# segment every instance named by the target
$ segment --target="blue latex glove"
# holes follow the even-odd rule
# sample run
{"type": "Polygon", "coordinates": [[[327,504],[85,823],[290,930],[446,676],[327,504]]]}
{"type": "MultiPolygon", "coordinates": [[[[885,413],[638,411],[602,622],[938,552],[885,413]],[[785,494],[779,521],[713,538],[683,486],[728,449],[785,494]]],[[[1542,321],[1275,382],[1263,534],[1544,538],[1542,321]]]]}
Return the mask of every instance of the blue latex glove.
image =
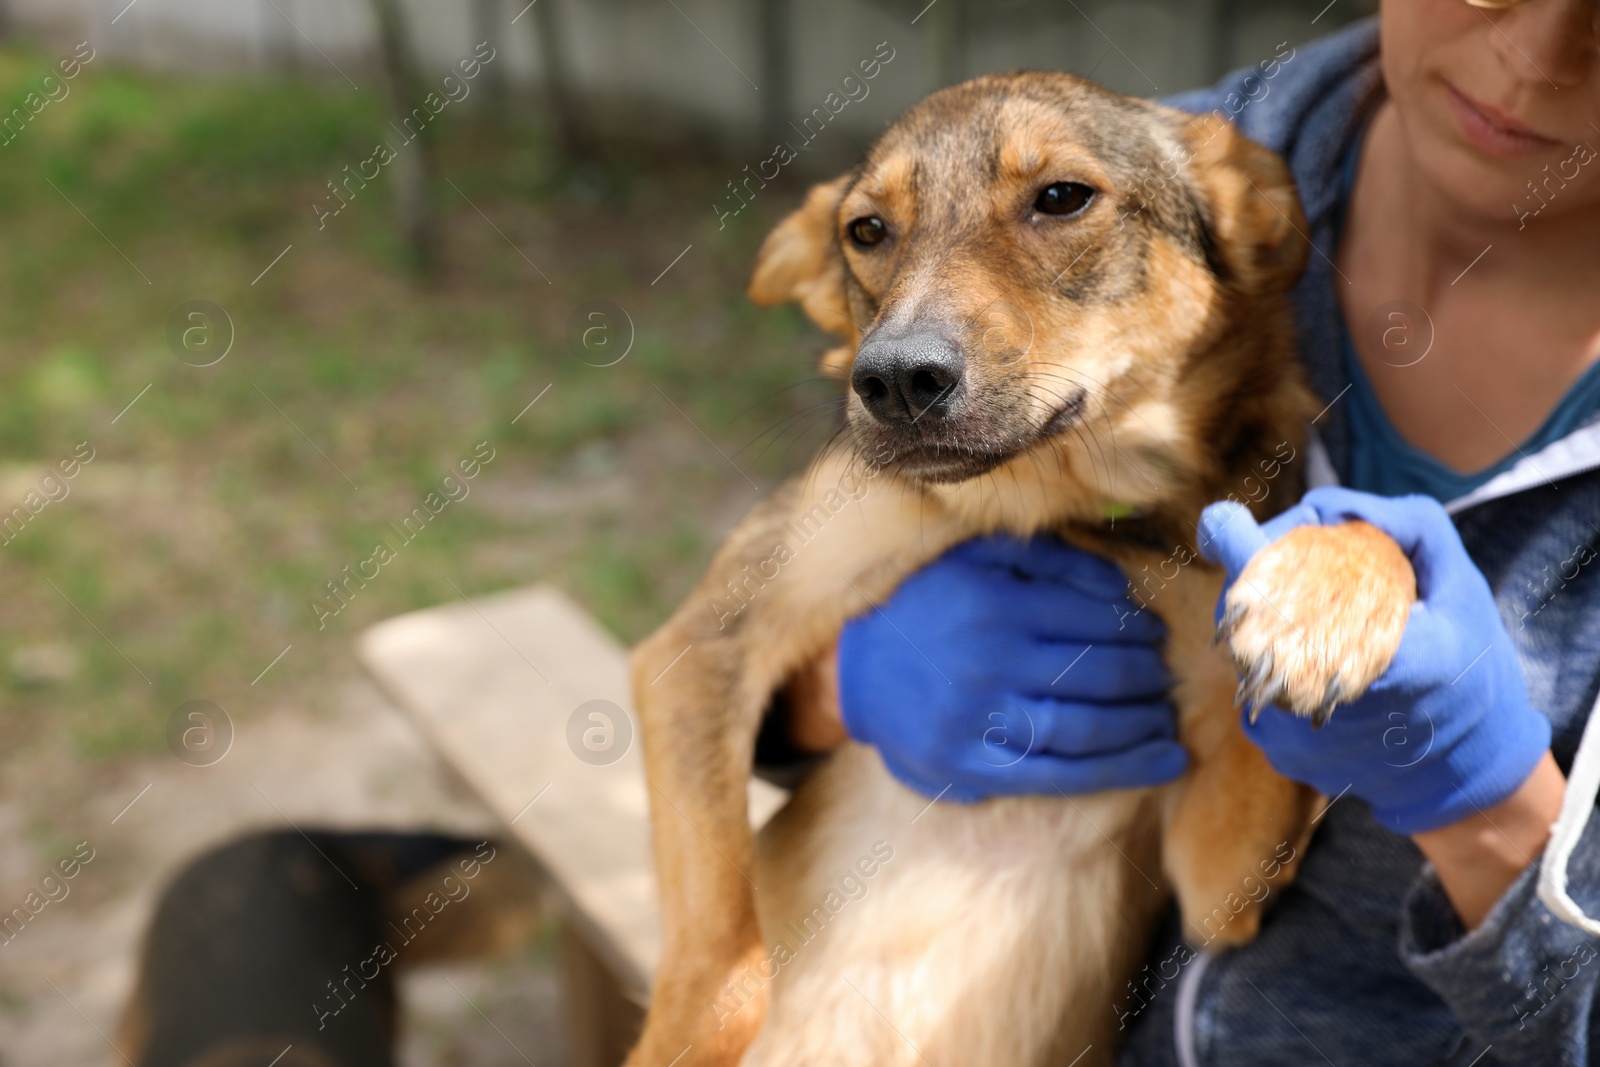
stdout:
{"type": "Polygon", "coordinates": [[[855,739],[876,746],[898,780],[926,795],[971,802],[995,795],[1077,793],[1155,785],[1180,776],[1188,756],[1175,739],[1174,713],[1166,695],[1171,682],[1162,658],[1163,627],[1152,612],[1136,613],[1123,573],[1113,564],[1051,538],[996,537],[963,543],[909,577],[886,603],[847,623],[839,642],[839,682],[844,725],[855,739]]]}
{"type": "Polygon", "coordinates": [[[1446,511],[1431,497],[1386,498],[1336,487],[1310,491],[1299,505],[1259,527],[1246,509],[1232,503],[1213,504],[1202,514],[1200,551],[1225,566],[1230,587],[1254,553],[1295,526],[1361,519],[1391,535],[1410,559],[1416,574],[1419,599],[1413,606],[1396,655],[1389,668],[1360,699],[1337,708],[1324,728],[1315,731],[1309,721],[1270,707],[1245,731],[1279,772],[1334,797],[1345,791],[1368,802],[1379,822],[1397,833],[1412,834],[1445,826],[1504,800],[1526,780],[1551,743],[1550,721],[1530,704],[1520,662],[1486,581],[1468,555],[1446,511]]]}

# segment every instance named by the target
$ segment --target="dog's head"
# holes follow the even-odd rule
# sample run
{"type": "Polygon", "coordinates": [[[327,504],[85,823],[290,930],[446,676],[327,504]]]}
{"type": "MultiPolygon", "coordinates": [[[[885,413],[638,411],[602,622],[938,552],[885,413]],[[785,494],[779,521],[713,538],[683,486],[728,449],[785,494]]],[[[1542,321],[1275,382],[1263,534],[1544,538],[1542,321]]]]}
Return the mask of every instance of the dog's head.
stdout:
{"type": "Polygon", "coordinates": [[[1013,473],[1047,466],[1078,483],[1094,505],[1152,503],[1187,481],[1212,479],[1234,432],[1215,423],[1240,416],[1240,393],[1271,392],[1291,375],[1285,295],[1305,265],[1305,223],[1283,162],[1217,117],[1198,117],[1119,95],[1067,74],[1031,73],[978,78],[932,95],[888,128],[855,171],[817,187],[762,245],[749,292],[759,305],[799,300],[811,319],[846,342],[824,357],[824,369],[849,376],[849,425],[858,448],[922,483],[961,483],[1009,464],[1013,473]],[[1275,339],[1269,344],[1234,343],[1252,329],[1275,339]]]}

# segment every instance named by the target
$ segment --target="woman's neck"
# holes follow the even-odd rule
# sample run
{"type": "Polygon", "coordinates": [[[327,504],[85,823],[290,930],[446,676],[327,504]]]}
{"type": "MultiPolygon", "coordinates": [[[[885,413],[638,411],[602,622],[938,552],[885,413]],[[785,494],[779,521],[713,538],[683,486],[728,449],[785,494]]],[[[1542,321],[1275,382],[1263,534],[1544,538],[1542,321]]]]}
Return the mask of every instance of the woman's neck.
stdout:
{"type": "Polygon", "coordinates": [[[1521,227],[1509,203],[1503,217],[1464,208],[1428,178],[1428,168],[1413,156],[1395,107],[1385,102],[1370,126],[1337,255],[1340,299],[1360,363],[1393,427],[1410,443],[1459,472],[1478,471],[1512,453],[1540,424],[1600,353],[1600,210],[1579,210],[1576,194],[1521,227]],[[1390,348],[1397,335],[1407,346],[1390,348]]]}
{"type": "MultiPolygon", "coordinates": [[[[1458,282],[1469,263],[1473,271],[1497,278],[1515,290],[1537,290],[1547,293],[1593,293],[1600,282],[1600,206],[1567,209],[1557,201],[1537,216],[1519,216],[1516,205],[1508,203],[1502,213],[1487,214],[1460,204],[1439,188],[1417,158],[1393,103],[1385,100],[1371,123],[1355,194],[1363,200],[1368,222],[1383,226],[1403,268],[1399,278],[1425,307],[1440,290],[1458,282]]],[[[1588,180],[1600,183],[1599,164],[1594,175],[1588,180]]],[[[1584,303],[1591,309],[1597,305],[1591,298],[1584,303]]]]}

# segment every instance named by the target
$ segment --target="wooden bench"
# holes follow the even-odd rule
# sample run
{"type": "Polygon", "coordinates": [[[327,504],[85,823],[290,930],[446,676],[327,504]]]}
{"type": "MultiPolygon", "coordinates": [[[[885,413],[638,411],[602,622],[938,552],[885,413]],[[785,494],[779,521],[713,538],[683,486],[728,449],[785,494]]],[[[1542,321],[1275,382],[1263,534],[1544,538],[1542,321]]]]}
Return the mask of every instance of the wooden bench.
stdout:
{"type": "MultiPolygon", "coordinates": [[[[552,587],[536,586],[406,614],[371,627],[358,639],[358,659],[386,694],[412,718],[427,741],[546,869],[565,906],[562,958],[574,1067],[615,1067],[635,1037],[661,948],[656,888],[650,853],[647,794],[637,720],[629,695],[626,650],[581,609],[552,587]],[[626,721],[608,723],[619,708],[626,721]]],[[[752,781],[750,812],[758,827],[781,805],[784,793],[764,782],[752,781]]]]}

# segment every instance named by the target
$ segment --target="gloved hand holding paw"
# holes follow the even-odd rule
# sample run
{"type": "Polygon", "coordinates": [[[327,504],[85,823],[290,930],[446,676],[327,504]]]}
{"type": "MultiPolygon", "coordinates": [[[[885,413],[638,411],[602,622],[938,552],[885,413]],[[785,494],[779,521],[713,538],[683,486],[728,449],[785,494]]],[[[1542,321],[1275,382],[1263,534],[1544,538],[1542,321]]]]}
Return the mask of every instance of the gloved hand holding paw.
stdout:
{"type": "Polygon", "coordinates": [[[1390,668],[1359,699],[1338,708],[1319,731],[1309,721],[1270,707],[1244,729],[1279,772],[1333,797],[1347,791],[1369,803],[1379,822],[1398,833],[1411,834],[1447,826],[1509,797],[1526,779],[1551,745],[1551,723],[1529,701],[1519,658],[1486,581],[1468,555],[1447,512],[1431,497],[1386,498],[1336,487],[1310,491],[1300,504],[1261,526],[1239,504],[1213,504],[1202,515],[1199,546],[1204,557],[1225,566],[1230,587],[1255,553],[1296,526],[1362,519],[1393,537],[1412,562],[1419,592],[1390,668]]]}

